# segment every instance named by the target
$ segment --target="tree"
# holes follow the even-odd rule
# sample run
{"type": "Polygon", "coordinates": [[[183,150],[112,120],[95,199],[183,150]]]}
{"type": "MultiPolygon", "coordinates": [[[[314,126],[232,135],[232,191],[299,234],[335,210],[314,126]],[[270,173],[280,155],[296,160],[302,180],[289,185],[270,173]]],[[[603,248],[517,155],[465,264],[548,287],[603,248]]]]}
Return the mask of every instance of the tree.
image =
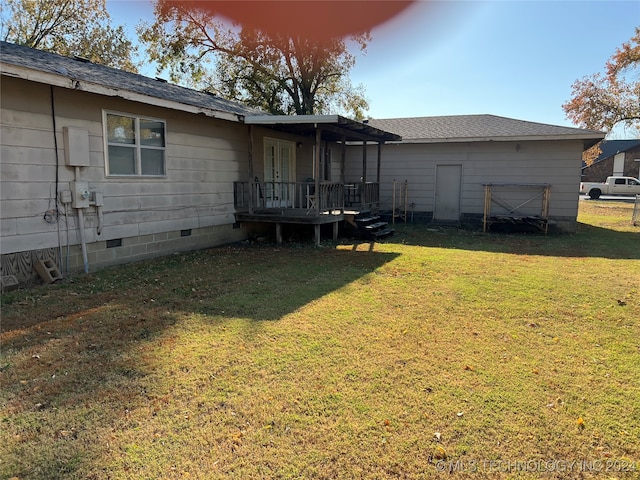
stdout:
{"type": "Polygon", "coordinates": [[[597,74],[576,81],[572,86],[572,93],[571,100],[564,104],[563,108],[568,118],[575,124],[585,128],[603,130],[609,132],[616,126],[622,124],[628,127],[635,128],[640,132],[640,27],[638,27],[630,41],[623,44],[606,63],[606,75],[597,74]]]}
{"type": "Polygon", "coordinates": [[[137,73],[137,66],[132,59],[137,49],[127,37],[123,26],[113,27],[110,22],[110,17],[106,10],[106,0],[2,0],[2,40],[67,56],[81,56],[93,62],[137,73]]]}
{"type": "MultiPolygon", "coordinates": [[[[327,39],[323,41],[273,32],[267,32],[234,24],[229,27],[196,2],[181,2],[170,0],[157,0],[155,7],[156,21],[151,25],[142,23],[138,28],[139,37],[146,43],[150,59],[157,62],[160,70],[168,68],[173,81],[216,93],[226,98],[240,101],[275,114],[315,114],[342,111],[356,118],[363,118],[368,106],[361,86],[353,87],[347,75],[355,63],[355,58],[347,49],[347,40],[340,38],[327,39]]],[[[364,52],[370,36],[366,33],[351,36],[349,41],[364,52]]]]}

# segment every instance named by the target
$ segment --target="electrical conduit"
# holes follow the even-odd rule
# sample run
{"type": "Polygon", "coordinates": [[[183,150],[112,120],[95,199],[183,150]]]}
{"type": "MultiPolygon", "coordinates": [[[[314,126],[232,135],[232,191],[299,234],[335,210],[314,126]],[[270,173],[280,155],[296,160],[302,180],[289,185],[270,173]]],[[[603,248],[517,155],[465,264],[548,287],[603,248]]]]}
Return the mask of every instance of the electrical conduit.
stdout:
{"type": "MultiPolygon", "coordinates": [[[[88,259],[87,248],[84,229],[85,229],[83,208],[77,208],[78,214],[78,228],[80,239],[83,261],[84,273],[89,273],[89,266],[88,259]]],[[[80,177],[80,167],[76,166],[75,169],[75,181],[78,182],[80,177]]],[[[78,192],[74,192],[75,195],[78,195],[78,192]]]]}

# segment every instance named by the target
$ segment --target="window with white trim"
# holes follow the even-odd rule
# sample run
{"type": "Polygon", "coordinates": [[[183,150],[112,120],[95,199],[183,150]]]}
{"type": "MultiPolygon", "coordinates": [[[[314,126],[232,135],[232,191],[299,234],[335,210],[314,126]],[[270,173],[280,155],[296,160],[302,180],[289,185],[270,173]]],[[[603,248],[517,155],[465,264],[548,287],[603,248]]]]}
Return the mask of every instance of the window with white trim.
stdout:
{"type": "Polygon", "coordinates": [[[114,176],[164,176],[166,171],[165,165],[166,143],[166,126],[163,120],[120,113],[104,112],[103,119],[106,143],[106,161],[107,175],[114,176]]]}

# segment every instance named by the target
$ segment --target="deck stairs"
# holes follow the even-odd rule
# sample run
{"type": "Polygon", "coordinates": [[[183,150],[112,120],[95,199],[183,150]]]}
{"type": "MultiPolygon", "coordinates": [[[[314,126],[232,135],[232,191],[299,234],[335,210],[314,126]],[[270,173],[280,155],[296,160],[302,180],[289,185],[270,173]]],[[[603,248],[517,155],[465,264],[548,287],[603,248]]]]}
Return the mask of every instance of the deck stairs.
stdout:
{"type": "Polygon", "coordinates": [[[394,229],[388,227],[388,222],[381,220],[380,216],[369,210],[361,210],[363,211],[353,212],[353,216],[347,216],[346,221],[354,227],[359,238],[366,240],[380,240],[388,237],[394,234],[394,229]]]}

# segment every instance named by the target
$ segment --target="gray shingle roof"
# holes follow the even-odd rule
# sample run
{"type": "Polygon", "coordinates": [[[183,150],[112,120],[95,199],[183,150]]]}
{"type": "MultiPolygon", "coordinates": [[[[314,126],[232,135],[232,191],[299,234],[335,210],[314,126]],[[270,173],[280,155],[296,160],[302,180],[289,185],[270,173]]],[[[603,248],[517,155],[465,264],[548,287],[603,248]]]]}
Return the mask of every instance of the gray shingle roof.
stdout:
{"type": "Polygon", "coordinates": [[[640,139],[630,139],[626,140],[612,140],[603,142],[600,146],[601,153],[598,157],[593,163],[596,163],[616,155],[616,154],[640,147],[640,139]]]}
{"type": "Polygon", "coordinates": [[[482,115],[469,115],[379,119],[369,119],[369,124],[378,128],[401,135],[404,143],[433,143],[463,141],[477,141],[498,140],[507,141],[533,139],[556,139],[569,138],[599,140],[605,136],[604,132],[568,127],[558,126],[526,121],[486,114],[482,115]]]}
{"type": "Polygon", "coordinates": [[[161,99],[176,103],[234,115],[252,115],[265,113],[237,102],[232,102],[210,94],[182,87],[137,74],[131,73],[78,59],[0,41],[0,63],[22,67],[41,72],[66,77],[74,82],[79,82],[80,90],[84,82],[94,84],[113,89],[113,94],[117,96],[119,91],[126,91],[152,98],[161,99]]]}

